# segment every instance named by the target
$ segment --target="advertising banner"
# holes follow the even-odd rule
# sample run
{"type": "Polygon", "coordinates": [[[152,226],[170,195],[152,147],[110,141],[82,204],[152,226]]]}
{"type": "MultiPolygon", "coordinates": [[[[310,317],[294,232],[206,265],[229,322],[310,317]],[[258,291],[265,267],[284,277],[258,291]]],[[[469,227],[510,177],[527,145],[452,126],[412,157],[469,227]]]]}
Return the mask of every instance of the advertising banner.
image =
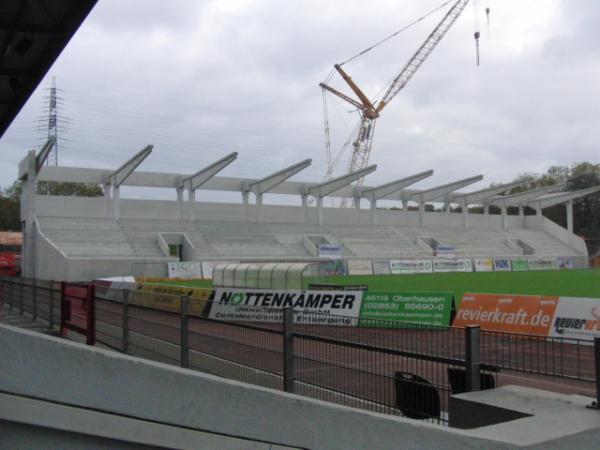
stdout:
{"type": "Polygon", "coordinates": [[[282,320],[283,308],[290,307],[296,309],[295,322],[305,324],[356,326],[363,295],[363,291],[313,291],[291,290],[241,289],[217,288],[208,317],[220,320],[241,321],[278,322],[282,320]]]}
{"type": "Polygon", "coordinates": [[[511,260],[512,271],[528,271],[529,269],[529,263],[528,259],[516,258],[511,260]]]}
{"type": "Polygon", "coordinates": [[[474,267],[476,272],[487,272],[494,271],[494,261],[490,258],[475,258],[474,261],[474,267]]]}
{"type": "Polygon", "coordinates": [[[406,260],[389,260],[390,273],[394,274],[426,273],[433,273],[433,265],[431,259],[408,259],[406,260]]]}
{"type": "Polygon", "coordinates": [[[574,268],[573,258],[569,257],[558,257],[557,260],[557,264],[559,269],[569,269],[569,270],[574,268]]]}
{"type": "Polygon", "coordinates": [[[472,267],[472,260],[464,258],[458,259],[448,259],[440,258],[433,260],[433,268],[434,272],[471,272],[473,268],[472,267]]]}
{"type": "Polygon", "coordinates": [[[552,324],[549,336],[557,337],[592,340],[596,337],[600,336],[600,299],[586,298],[560,297],[558,305],[552,324]]]}
{"type": "Polygon", "coordinates": [[[368,327],[385,328],[398,326],[393,322],[411,322],[435,325],[450,325],[454,309],[454,296],[450,293],[434,293],[422,292],[408,293],[368,292],[364,294],[360,314],[359,327],[368,327]]]}
{"type": "Polygon", "coordinates": [[[185,279],[202,278],[202,271],[200,262],[169,262],[168,265],[168,274],[169,278],[181,278],[185,279]]]}
{"type": "Polygon", "coordinates": [[[218,264],[226,261],[202,261],[201,264],[202,273],[202,277],[206,279],[212,279],[213,277],[213,271],[214,267],[218,264]]]}
{"type": "Polygon", "coordinates": [[[494,266],[494,270],[497,271],[511,271],[511,262],[509,258],[494,258],[493,260],[494,266]]]}
{"type": "Polygon", "coordinates": [[[370,260],[347,260],[348,271],[350,275],[373,275],[373,268],[370,260]]]}
{"type": "Polygon", "coordinates": [[[182,286],[142,284],[138,284],[136,290],[130,294],[130,304],[160,310],[178,313],[180,312],[181,296],[188,296],[190,300],[189,305],[189,313],[192,315],[202,315],[211,296],[212,289],[198,288],[193,288],[182,286]]]}
{"type": "Polygon", "coordinates": [[[319,244],[318,251],[318,256],[326,258],[339,259],[342,257],[342,253],[341,246],[336,244],[319,244]]]}
{"type": "Polygon", "coordinates": [[[333,259],[329,260],[318,262],[318,276],[331,276],[346,275],[348,274],[346,265],[344,260],[338,259],[333,259]]]}
{"type": "Polygon", "coordinates": [[[478,325],[484,330],[532,334],[543,336],[547,336],[550,329],[558,301],[558,297],[552,297],[502,294],[485,294],[465,293],[453,324],[455,326],[478,325]]]}
{"type": "Polygon", "coordinates": [[[537,258],[531,258],[529,261],[529,270],[557,270],[558,268],[557,259],[550,257],[539,257],[537,258]]]}
{"type": "Polygon", "coordinates": [[[373,273],[376,275],[389,274],[391,273],[390,266],[390,261],[388,260],[373,260],[372,263],[373,269],[373,273]]]}
{"type": "Polygon", "coordinates": [[[456,247],[452,245],[440,244],[436,246],[436,251],[435,255],[439,257],[451,258],[455,258],[456,256],[456,247]]]}

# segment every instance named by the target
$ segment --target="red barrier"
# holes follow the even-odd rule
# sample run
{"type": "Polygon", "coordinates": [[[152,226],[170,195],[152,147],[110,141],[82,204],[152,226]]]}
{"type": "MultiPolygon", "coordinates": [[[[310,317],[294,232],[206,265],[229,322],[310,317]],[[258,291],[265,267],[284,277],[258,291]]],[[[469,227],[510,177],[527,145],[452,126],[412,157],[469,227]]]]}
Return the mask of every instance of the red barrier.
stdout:
{"type": "Polygon", "coordinates": [[[91,345],[95,345],[95,307],[94,303],[95,297],[95,288],[93,284],[89,283],[73,283],[61,282],[61,335],[65,335],[67,330],[71,330],[86,336],[86,344],[91,345]]]}

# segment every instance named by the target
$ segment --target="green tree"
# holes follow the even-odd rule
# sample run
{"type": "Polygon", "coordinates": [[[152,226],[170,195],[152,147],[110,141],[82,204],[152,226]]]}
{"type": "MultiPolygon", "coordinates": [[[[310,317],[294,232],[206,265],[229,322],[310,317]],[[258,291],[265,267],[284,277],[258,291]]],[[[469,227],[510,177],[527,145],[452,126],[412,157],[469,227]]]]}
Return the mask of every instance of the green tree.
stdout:
{"type": "MultiPolygon", "coordinates": [[[[4,190],[0,189],[0,230],[21,230],[20,213],[20,199],[22,192],[22,185],[20,181],[15,181],[12,185],[4,190]]],[[[39,182],[36,189],[38,195],[70,196],[91,197],[96,197],[104,195],[102,189],[99,185],[87,183],[47,182],[39,182]]]]}

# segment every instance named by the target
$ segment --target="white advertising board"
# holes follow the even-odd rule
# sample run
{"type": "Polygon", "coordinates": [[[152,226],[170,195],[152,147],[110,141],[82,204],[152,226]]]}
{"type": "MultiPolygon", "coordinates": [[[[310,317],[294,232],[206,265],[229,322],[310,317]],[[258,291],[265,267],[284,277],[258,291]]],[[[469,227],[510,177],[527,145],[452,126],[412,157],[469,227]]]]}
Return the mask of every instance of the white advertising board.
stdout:
{"type": "Polygon", "coordinates": [[[560,297],[548,336],[567,338],[580,339],[593,341],[595,337],[600,337],[600,299],[588,298],[560,297]]]}
{"type": "Polygon", "coordinates": [[[476,258],[473,260],[475,271],[478,272],[487,272],[494,271],[494,261],[490,258],[476,258]]]}
{"type": "Polygon", "coordinates": [[[471,260],[466,258],[454,259],[437,258],[433,260],[433,268],[434,272],[472,272],[473,268],[471,260]]]}
{"type": "Polygon", "coordinates": [[[388,260],[373,260],[372,263],[373,269],[373,273],[376,275],[385,274],[389,274],[391,273],[390,266],[390,261],[388,260]]]}
{"type": "Polygon", "coordinates": [[[336,244],[320,244],[318,248],[318,256],[324,258],[339,259],[342,257],[342,253],[341,246],[336,244]]]}
{"type": "Polygon", "coordinates": [[[202,274],[203,278],[208,279],[212,279],[213,277],[213,270],[216,265],[220,263],[225,263],[225,261],[203,261],[201,262],[202,274]]]}
{"type": "Polygon", "coordinates": [[[390,272],[393,274],[399,274],[422,273],[433,273],[433,264],[431,259],[414,259],[412,260],[390,260],[390,272]]]}
{"type": "Polygon", "coordinates": [[[511,266],[511,262],[509,258],[495,258],[493,259],[494,269],[496,271],[510,271],[512,270],[511,266]]]}
{"type": "Polygon", "coordinates": [[[348,273],[351,275],[373,275],[373,268],[370,260],[347,260],[348,273]]]}
{"type": "Polygon", "coordinates": [[[558,270],[558,264],[556,258],[550,257],[539,257],[535,258],[529,258],[529,270],[558,270]]]}
{"type": "Polygon", "coordinates": [[[183,279],[202,278],[202,271],[200,262],[173,262],[168,264],[168,274],[169,278],[185,278],[183,279]]]}
{"type": "Polygon", "coordinates": [[[363,291],[320,291],[249,289],[217,288],[210,310],[209,317],[214,319],[232,321],[281,322],[284,307],[294,308],[295,312],[294,319],[296,323],[308,324],[357,326],[362,301],[363,291]]]}

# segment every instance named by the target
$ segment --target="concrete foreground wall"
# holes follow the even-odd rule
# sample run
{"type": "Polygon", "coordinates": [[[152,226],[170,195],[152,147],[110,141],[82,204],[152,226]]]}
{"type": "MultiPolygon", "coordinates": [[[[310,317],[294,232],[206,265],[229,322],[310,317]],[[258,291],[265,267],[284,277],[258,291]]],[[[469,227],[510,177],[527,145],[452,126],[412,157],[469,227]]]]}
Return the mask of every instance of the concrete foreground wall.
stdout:
{"type": "MultiPolygon", "coordinates": [[[[273,450],[280,448],[275,445],[311,449],[368,449],[479,448],[496,449],[511,448],[502,442],[472,437],[468,432],[458,431],[405,419],[357,410],[232,381],[200,373],[155,363],[6,326],[0,324],[0,391],[16,396],[33,398],[46,404],[58,402],[70,408],[88,409],[110,415],[119,414],[142,422],[157,422],[172,427],[187,427],[179,432],[184,435],[188,430],[252,441],[247,447],[200,446],[196,448],[270,448],[254,446],[256,442],[270,445],[273,450]]],[[[26,417],[32,418],[36,414],[31,413],[11,421],[22,424],[20,429],[25,433],[38,433],[43,438],[49,434],[48,427],[24,422],[26,417]]],[[[87,433],[105,438],[111,423],[105,419],[96,421],[96,429],[87,424],[87,433]]],[[[10,419],[5,413],[1,418],[0,432],[10,419]]]]}

